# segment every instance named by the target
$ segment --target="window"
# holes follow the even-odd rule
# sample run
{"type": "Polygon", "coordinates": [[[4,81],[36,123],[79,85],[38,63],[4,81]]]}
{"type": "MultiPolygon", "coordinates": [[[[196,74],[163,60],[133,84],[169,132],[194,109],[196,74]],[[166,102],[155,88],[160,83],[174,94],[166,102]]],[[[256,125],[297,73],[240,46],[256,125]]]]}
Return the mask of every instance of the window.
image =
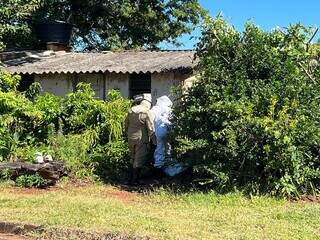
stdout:
{"type": "Polygon", "coordinates": [[[151,93],[151,74],[131,74],[130,77],[129,88],[130,98],[132,98],[136,95],[138,95],[144,93],[151,93]]]}

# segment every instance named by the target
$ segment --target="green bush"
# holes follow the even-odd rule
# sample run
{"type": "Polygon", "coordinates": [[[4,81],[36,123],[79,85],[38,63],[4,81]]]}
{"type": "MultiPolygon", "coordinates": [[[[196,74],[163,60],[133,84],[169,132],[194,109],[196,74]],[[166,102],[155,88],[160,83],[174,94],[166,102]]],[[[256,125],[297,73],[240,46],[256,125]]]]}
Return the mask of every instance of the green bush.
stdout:
{"type": "Polygon", "coordinates": [[[17,159],[27,162],[36,163],[35,158],[35,157],[37,154],[38,153],[42,153],[42,155],[49,155],[53,156],[55,153],[53,149],[52,145],[48,144],[36,145],[29,144],[31,145],[20,143],[19,141],[19,146],[17,147],[16,148],[14,152],[16,160],[17,159]]]}
{"type": "MultiPolygon", "coordinates": [[[[91,156],[97,147],[102,148],[106,148],[112,145],[112,142],[118,143],[123,141],[123,125],[128,109],[131,105],[130,101],[122,98],[118,91],[109,91],[107,101],[96,99],[93,91],[89,84],[80,83],[77,87],[76,91],[69,94],[65,97],[60,97],[49,94],[38,95],[39,85],[32,86],[26,93],[20,93],[16,91],[19,77],[5,73],[0,73],[0,161],[13,161],[18,159],[31,162],[35,160],[36,153],[50,154],[56,159],[65,161],[68,168],[72,174],[78,177],[85,177],[92,176],[97,172],[98,164],[107,164],[92,159],[91,156]]],[[[113,152],[110,156],[106,156],[108,163],[114,167],[119,163],[121,168],[123,163],[120,158],[124,157],[127,150],[127,145],[123,144],[124,149],[113,152]]]]}
{"type": "Polygon", "coordinates": [[[73,175],[79,178],[83,178],[93,176],[94,171],[96,166],[94,162],[89,158],[89,154],[94,148],[96,144],[97,138],[97,133],[93,130],[88,130],[81,134],[57,135],[52,137],[50,145],[52,149],[55,159],[61,160],[65,162],[67,167],[73,175]]]}
{"type": "Polygon", "coordinates": [[[0,173],[0,181],[7,181],[11,180],[12,174],[13,176],[13,171],[10,169],[3,169],[0,173]]]}
{"type": "Polygon", "coordinates": [[[98,146],[93,152],[90,157],[96,165],[95,174],[101,178],[99,179],[105,180],[109,180],[113,181],[120,180],[126,178],[130,168],[130,161],[128,145],[124,140],[120,140],[116,141],[112,141],[107,144],[102,146],[98,146]]]}
{"type": "Polygon", "coordinates": [[[15,181],[15,183],[18,187],[31,188],[33,187],[38,188],[43,188],[48,186],[48,181],[46,180],[38,174],[34,174],[30,175],[23,175],[19,176],[15,181]]]}
{"type": "Polygon", "coordinates": [[[33,103],[24,97],[24,95],[15,91],[5,92],[0,91],[0,131],[7,134],[0,136],[0,143],[3,136],[6,139],[12,139],[29,144],[33,142],[35,137],[40,138],[42,137],[43,113],[34,107],[33,103]]]}
{"type": "Polygon", "coordinates": [[[18,75],[13,75],[7,72],[3,71],[0,68],[0,91],[4,92],[15,91],[21,79],[22,78],[18,75]]]}
{"type": "Polygon", "coordinates": [[[320,114],[319,110],[320,100],[320,67],[314,60],[306,45],[310,37],[310,30],[300,25],[293,25],[284,30],[277,29],[270,32],[264,32],[252,23],[247,24],[243,33],[238,32],[235,28],[227,24],[222,17],[207,21],[201,41],[198,46],[198,56],[200,61],[198,67],[199,77],[193,86],[175,109],[175,125],[176,151],[181,159],[189,162],[204,182],[219,190],[229,190],[235,187],[243,188],[252,193],[268,193],[287,196],[320,191],[320,131],[319,124],[320,114]]]}
{"type": "Polygon", "coordinates": [[[64,133],[80,133],[87,129],[96,129],[98,133],[100,141],[104,143],[114,140],[118,140],[122,137],[123,125],[128,109],[132,103],[128,100],[123,99],[118,91],[110,91],[108,94],[108,100],[106,101],[99,100],[94,98],[94,92],[89,84],[80,83],[77,87],[77,91],[73,93],[68,94],[64,100],[62,106],[62,118],[64,125],[64,133]]]}

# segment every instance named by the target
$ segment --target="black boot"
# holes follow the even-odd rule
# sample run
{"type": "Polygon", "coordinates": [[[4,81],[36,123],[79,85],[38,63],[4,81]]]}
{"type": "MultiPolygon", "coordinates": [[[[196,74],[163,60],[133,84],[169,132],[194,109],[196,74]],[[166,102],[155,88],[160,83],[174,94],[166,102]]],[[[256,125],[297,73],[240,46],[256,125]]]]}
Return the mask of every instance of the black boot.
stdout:
{"type": "Polygon", "coordinates": [[[133,177],[133,170],[134,169],[130,168],[127,180],[123,183],[126,185],[131,185],[133,177]]]}
{"type": "Polygon", "coordinates": [[[141,169],[139,168],[133,168],[132,172],[132,176],[130,184],[133,185],[139,185],[140,183],[140,177],[141,169]]]}
{"type": "Polygon", "coordinates": [[[165,175],[162,169],[160,168],[154,168],[153,171],[153,178],[156,180],[160,180],[165,177],[165,175]]]}

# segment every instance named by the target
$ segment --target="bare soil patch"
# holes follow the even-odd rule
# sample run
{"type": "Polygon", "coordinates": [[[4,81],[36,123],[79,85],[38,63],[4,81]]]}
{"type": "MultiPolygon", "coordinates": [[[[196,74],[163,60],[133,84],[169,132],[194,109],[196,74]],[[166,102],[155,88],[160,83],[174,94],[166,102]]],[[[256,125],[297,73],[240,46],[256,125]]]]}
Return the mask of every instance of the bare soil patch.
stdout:
{"type": "Polygon", "coordinates": [[[54,188],[41,189],[33,188],[23,188],[15,187],[11,187],[9,190],[9,192],[14,194],[31,195],[36,195],[45,194],[49,192],[49,191],[53,191],[56,189],[54,188]]]}
{"type": "Polygon", "coordinates": [[[89,240],[147,240],[151,239],[147,237],[133,236],[117,233],[90,232],[77,229],[73,229],[53,227],[45,227],[41,226],[24,224],[5,222],[0,222],[0,240],[70,240],[68,239],[80,240],[84,239],[89,240]]]}
{"type": "Polygon", "coordinates": [[[320,196],[306,195],[307,196],[302,196],[299,201],[309,203],[315,203],[320,204],[320,196]]]}
{"type": "MultiPolygon", "coordinates": [[[[32,188],[28,188],[10,187],[7,192],[14,194],[29,195],[41,195],[46,194],[50,192],[57,192],[55,191],[67,192],[71,191],[84,189],[91,184],[87,183],[82,183],[76,182],[78,183],[69,183],[65,185],[57,185],[49,188],[43,189],[32,188]]],[[[99,193],[103,197],[108,197],[116,199],[122,201],[120,202],[129,203],[134,202],[136,201],[139,194],[139,192],[134,188],[130,188],[126,189],[121,187],[114,186],[116,187],[103,187],[99,193]]]]}
{"type": "Polygon", "coordinates": [[[89,240],[150,240],[150,238],[148,237],[131,236],[123,234],[113,233],[105,233],[91,232],[87,232],[80,230],[72,229],[50,228],[52,229],[47,229],[39,235],[35,235],[31,233],[30,236],[33,236],[31,240],[67,240],[71,239],[78,240],[84,240],[82,239],[89,240]]]}
{"type": "Polygon", "coordinates": [[[16,235],[1,233],[0,234],[0,240],[29,240],[25,237],[24,237],[16,235]]]}
{"type": "Polygon", "coordinates": [[[106,189],[103,193],[104,195],[108,197],[112,197],[121,201],[127,203],[133,202],[137,200],[138,193],[134,192],[127,191],[115,188],[111,189],[106,189]]]}

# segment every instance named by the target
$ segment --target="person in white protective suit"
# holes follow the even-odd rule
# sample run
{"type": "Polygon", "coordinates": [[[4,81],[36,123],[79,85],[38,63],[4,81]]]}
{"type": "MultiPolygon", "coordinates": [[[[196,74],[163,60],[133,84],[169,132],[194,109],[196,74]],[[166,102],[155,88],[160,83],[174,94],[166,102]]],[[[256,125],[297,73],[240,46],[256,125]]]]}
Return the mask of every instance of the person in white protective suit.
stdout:
{"type": "Polygon", "coordinates": [[[172,112],[172,107],[173,103],[167,96],[163,96],[158,98],[155,106],[151,110],[151,117],[154,123],[156,140],[157,145],[154,154],[154,167],[163,170],[166,174],[170,176],[174,176],[180,173],[184,170],[184,167],[172,158],[172,148],[169,142],[168,136],[170,132],[171,126],[172,125],[170,120],[172,112]]]}

